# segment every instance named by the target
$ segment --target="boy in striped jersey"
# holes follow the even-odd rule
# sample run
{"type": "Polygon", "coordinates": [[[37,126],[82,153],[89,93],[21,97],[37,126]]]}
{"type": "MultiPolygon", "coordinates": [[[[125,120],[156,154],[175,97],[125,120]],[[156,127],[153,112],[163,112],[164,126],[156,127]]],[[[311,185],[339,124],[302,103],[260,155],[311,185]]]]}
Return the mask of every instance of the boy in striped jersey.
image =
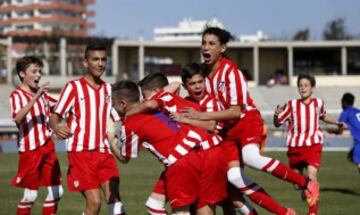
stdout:
{"type": "Polygon", "coordinates": [[[87,45],[83,62],[86,72],[82,78],[68,82],[63,89],[58,102],[51,116],[50,123],[56,135],[62,139],[66,139],[66,147],[68,154],[69,166],[67,180],[70,191],[76,191],[81,192],[86,201],[86,206],[84,210],[84,214],[89,215],[94,215],[99,214],[101,205],[101,189],[103,192],[108,206],[109,214],[114,215],[125,214],[124,207],[120,200],[119,189],[119,175],[115,160],[111,153],[107,133],[107,127],[110,116],[116,121],[120,119],[112,107],[111,98],[111,85],[100,78],[105,71],[107,58],[106,53],[106,48],[102,44],[94,42],[87,45]],[[60,123],[64,118],[68,124],[60,123]]]}
{"type": "MultiPolygon", "coordinates": [[[[335,125],[342,129],[343,125],[342,123],[338,122],[330,116],[326,114],[324,103],[324,101],[318,98],[314,98],[313,94],[316,84],[315,78],[309,74],[299,74],[297,81],[298,91],[301,99],[294,99],[290,100],[282,107],[278,106],[275,111],[274,118],[274,125],[278,127],[288,121],[288,133],[287,142],[288,150],[287,154],[290,167],[296,171],[301,173],[305,170],[310,179],[317,181],[317,173],[320,168],[322,150],[322,146],[324,139],[322,131],[319,122],[321,120],[329,124],[335,125]]],[[[318,214],[318,201],[316,204],[309,207],[308,215],[314,215],[318,214]]]]}
{"type": "Polygon", "coordinates": [[[10,100],[12,116],[19,130],[18,138],[19,164],[17,175],[12,181],[12,185],[25,188],[23,197],[18,206],[16,213],[18,215],[30,215],[31,211],[31,207],[37,197],[39,186],[45,186],[48,190],[48,194],[43,205],[42,214],[47,215],[56,214],[58,202],[63,194],[63,189],[61,185],[61,176],[59,163],[55,151],[54,143],[51,138],[51,133],[49,123],[49,116],[51,109],[55,106],[56,100],[48,95],[46,91],[49,83],[39,84],[41,77],[41,71],[43,64],[41,60],[33,56],[26,56],[17,60],[16,70],[21,81],[21,85],[10,94],[10,100]]]}

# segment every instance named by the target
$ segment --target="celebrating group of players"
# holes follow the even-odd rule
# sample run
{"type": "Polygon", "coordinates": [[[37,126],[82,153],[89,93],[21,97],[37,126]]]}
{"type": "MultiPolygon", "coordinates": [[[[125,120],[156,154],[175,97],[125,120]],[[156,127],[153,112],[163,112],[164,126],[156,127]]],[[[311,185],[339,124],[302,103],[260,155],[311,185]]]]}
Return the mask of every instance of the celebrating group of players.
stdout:
{"type": "Polygon", "coordinates": [[[263,132],[264,126],[260,113],[249,94],[246,79],[236,65],[224,56],[231,34],[226,30],[216,27],[207,27],[202,34],[201,52],[203,60],[203,65],[193,63],[184,67],[181,72],[182,84],[188,93],[188,98],[179,97],[180,83],[168,83],[167,77],[160,73],[151,73],[138,83],[126,80],[120,81],[112,85],[100,80],[106,65],[106,50],[101,44],[93,43],[88,45],[85,51],[84,66],[86,72],[82,78],[68,82],[62,90],[58,100],[51,98],[46,91],[48,83],[40,85],[42,63],[39,59],[29,56],[19,59],[16,68],[22,84],[10,94],[10,99],[13,118],[19,129],[19,139],[18,143],[20,155],[18,172],[12,183],[24,188],[24,194],[17,208],[17,214],[22,215],[30,214],[32,205],[36,198],[38,188],[45,185],[48,189],[48,194],[43,205],[43,215],[56,214],[58,202],[63,194],[59,164],[55,153],[53,139],[65,139],[69,163],[67,178],[69,190],[81,192],[86,200],[86,204],[83,214],[88,215],[99,214],[101,203],[101,189],[104,193],[110,214],[125,214],[125,210],[119,194],[119,176],[114,157],[125,163],[132,157],[136,157],[141,147],[148,149],[165,166],[146,204],[148,213],[155,215],[167,214],[165,206],[168,200],[173,214],[214,214],[216,204],[222,206],[224,214],[258,214],[245,200],[243,195],[255,203],[275,214],[286,215],[296,214],[294,210],[283,206],[277,202],[261,187],[244,174],[243,167],[247,166],[269,173],[282,180],[292,183],[302,190],[309,206],[309,214],[318,214],[319,186],[315,176],[320,164],[323,137],[319,125],[319,118],[342,129],[342,125],[326,115],[322,100],[311,97],[315,79],[306,73],[298,77],[298,87],[301,99],[289,101],[285,106],[277,108],[273,121],[277,126],[288,120],[291,135],[288,139],[290,168],[276,159],[264,156],[260,151],[260,144],[264,138],[263,132]],[[110,116],[115,121],[121,120],[121,127],[113,138],[108,138],[107,127],[110,116]],[[296,171],[305,167],[309,171],[308,178],[296,171]],[[140,93],[144,99],[140,102],[140,93]]]}

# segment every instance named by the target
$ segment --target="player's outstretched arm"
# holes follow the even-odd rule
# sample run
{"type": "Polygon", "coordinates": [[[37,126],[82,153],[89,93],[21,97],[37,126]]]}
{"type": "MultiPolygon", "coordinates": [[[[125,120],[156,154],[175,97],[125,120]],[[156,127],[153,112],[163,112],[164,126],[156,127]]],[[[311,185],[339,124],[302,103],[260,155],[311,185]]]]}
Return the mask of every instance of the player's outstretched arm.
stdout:
{"type": "Polygon", "coordinates": [[[333,134],[339,135],[343,133],[343,131],[346,127],[346,124],[342,122],[340,122],[336,120],[332,117],[331,116],[326,114],[320,119],[324,122],[328,124],[337,126],[337,128],[332,128],[326,129],[327,132],[333,134]]]}
{"type": "Polygon", "coordinates": [[[164,87],[163,88],[164,91],[167,92],[174,94],[179,95],[181,86],[181,83],[176,81],[172,82],[168,85],[164,87]]]}
{"type": "Polygon", "coordinates": [[[186,117],[193,119],[204,120],[211,120],[218,121],[234,119],[239,119],[241,114],[241,108],[238,106],[232,106],[227,109],[221,111],[207,112],[200,112],[190,107],[185,108],[182,111],[186,117]]]}
{"type": "Polygon", "coordinates": [[[119,140],[117,135],[116,134],[112,140],[111,140],[110,144],[110,148],[113,154],[120,162],[124,163],[128,163],[129,161],[129,159],[121,155],[121,152],[118,146],[118,144],[119,140]]]}
{"type": "Polygon", "coordinates": [[[159,108],[159,105],[157,101],[153,100],[149,100],[142,103],[141,103],[135,107],[128,111],[127,110],[126,117],[134,114],[141,113],[145,113],[149,111],[154,110],[159,108]]]}
{"type": "Polygon", "coordinates": [[[170,114],[170,118],[175,121],[186,124],[189,124],[194,126],[203,128],[210,132],[213,132],[216,128],[216,121],[212,120],[210,120],[204,121],[206,120],[191,119],[187,117],[184,116],[184,114],[175,112],[170,114]]]}

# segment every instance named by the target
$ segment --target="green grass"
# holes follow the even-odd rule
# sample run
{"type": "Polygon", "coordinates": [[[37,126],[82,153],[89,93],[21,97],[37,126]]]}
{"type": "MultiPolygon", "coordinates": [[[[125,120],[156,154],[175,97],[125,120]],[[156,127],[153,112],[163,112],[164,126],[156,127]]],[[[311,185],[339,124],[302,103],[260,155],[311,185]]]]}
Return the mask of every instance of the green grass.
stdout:
{"type": "MultiPolygon", "coordinates": [[[[353,165],[347,161],[345,152],[325,152],[323,155],[322,167],[319,177],[321,188],[320,214],[327,215],[339,215],[343,214],[352,215],[356,215],[360,214],[360,176],[353,165]]],[[[147,214],[143,205],[155,182],[162,168],[158,161],[153,158],[149,153],[142,153],[139,159],[133,160],[127,165],[119,165],[121,180],[120,191],[126,208],[129,215],[147,214]]],[[[17,154],[11,153],[9,154],[0,154],[0,215],[15,214],[17,204],[22,194],[22,190],[14,187],[10,186],[10,180],[15,175],[17,168],[17,154]]],[[[302,202],[299,195],[289,183],[285,183],[267,174],[248,169],[247,174],[254,180],[260,184],[277,200],[286,207],[294,207],[298,214],[306,214],[306,204],[302,202]]],[[[83,208],[85,204],[82,196],[78,193],[68,192],[66,186],[66,177],[67,161],[65,153],[59,153],[59,158],[63,174],[65,189],[65,194],[59,205],[59,214],[64,215],[81,214],[83,208]]],[[[37,200],[33,208],[33,214],[41,214],[41,202],[46,194],[45,190],[41,189],[37,200]]],[[[285,152],[269,152],[268,155],[286,161],[285,152]]],[[[104,203],[100,214],[108,214],[104,203]]],[[[259,214],[269,214],[268,212],[258,207],[259,214]]]]}

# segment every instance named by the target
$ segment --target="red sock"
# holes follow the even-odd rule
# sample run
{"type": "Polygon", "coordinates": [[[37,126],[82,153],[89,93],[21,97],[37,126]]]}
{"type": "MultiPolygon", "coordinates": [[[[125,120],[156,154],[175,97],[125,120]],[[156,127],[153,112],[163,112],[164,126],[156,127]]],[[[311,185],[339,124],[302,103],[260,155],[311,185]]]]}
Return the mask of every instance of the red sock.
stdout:
{"type": "Polygon", "coordinates": [[[33,203],[34,202],[20,202],[18,205],[16,213],[16,215],[30,215],[31,213],[31,207],[33,203]]]}
{"type": "Polygon", "coordinates": [[[269,172],[276,177],[289,182],[296,184],[302,188],[304,188],[306,185],[306,177],[296,172],[282,163],[274,159],[272,161],[263,168],[263,170],[269,172]],[[274,163],[278,163],[276,167],[272,170],[270,170],[273,164],[274,165],[276,164],[274,163]]]}
{"type": "Polygon", "coordinates": [[[60,199],[56,199],[56,200],[45,201],[43,205],[42,211],[42,215],[55,215],[57,211],[57,204],[59,200],[60,199]]]}
{"type": "Polygon", "coordinates": [[[251,200],[260,206],[270,211],[271,212],[278,214],[283,214],[285,215],[287,210],[286,208],[282,206],[269,196],[263,188],[261,188],[249,195],[248,196],[251,200]]]}
{"type": "Polygon", "coordinates": [[[317,215],[318,213],[319,200],[318,202],[317,200],[316,204],[310,207],[309,206],[308,215],[317,215]]]}

